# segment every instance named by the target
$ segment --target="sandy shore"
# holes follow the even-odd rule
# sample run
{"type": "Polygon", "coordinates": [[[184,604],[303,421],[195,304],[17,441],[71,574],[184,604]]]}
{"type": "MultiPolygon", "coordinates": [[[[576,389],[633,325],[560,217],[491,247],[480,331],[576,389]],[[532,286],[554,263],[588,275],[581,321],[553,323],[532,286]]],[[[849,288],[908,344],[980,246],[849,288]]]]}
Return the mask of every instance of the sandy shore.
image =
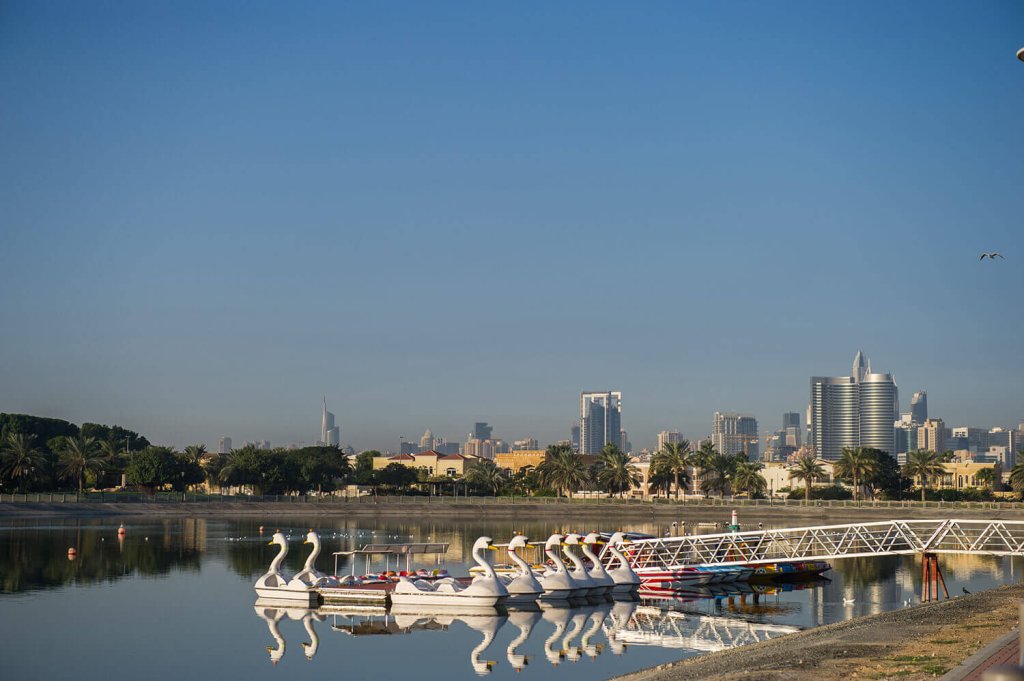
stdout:
{"type": "Polygon", "coordinates": [[[761,643],[693,658],[618,677],[616,681],[681,681],[713,678],[724,681],[756,679],[770,681],[827,681],[845,679],[896,679],[907,680],[930,679],[941,676],[980,649],[1018,625],[1018,604],[1024,596],[1024,585],[1018,584],[929,604],[921,605],[810,629],[761,643]]]}

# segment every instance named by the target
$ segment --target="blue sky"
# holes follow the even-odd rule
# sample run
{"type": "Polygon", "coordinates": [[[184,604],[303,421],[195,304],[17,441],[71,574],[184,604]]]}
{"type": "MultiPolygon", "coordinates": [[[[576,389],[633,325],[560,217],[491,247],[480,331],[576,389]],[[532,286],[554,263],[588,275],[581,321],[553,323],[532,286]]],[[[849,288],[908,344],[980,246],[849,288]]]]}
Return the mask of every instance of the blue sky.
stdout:
{"type": "Polygon", "coordinates": [[[896,377],[906,407],[913,390],[928,389],[931,411],[954,425],[1009,426],[1024,418],[1021,388],[1024,273],[1024,65],[1012,56],[1024,43],[1024,6],[1018,2],[958,3],[377,3],[9,2],[0,9],[0,410],[123,424],[174,445],[231,437],[310,442],[319,432],[319,399],[326,393],[347,445],[390,447],[429,428],[450,439],[463,438],[475,420],[490,421],[501,438],[562,439],[577,414],[579,390],[614,388],[624,391],[624,424],[636,446],[650,445],[658,429],[675,428],[694,438],[708,432],[714,410],[753,412],[766,430],[806,405],[810,375],[846,374],[858,348],[896,377]],[[1003,251],[1006,261],[978,263],[979,252],[1003,251]]]}

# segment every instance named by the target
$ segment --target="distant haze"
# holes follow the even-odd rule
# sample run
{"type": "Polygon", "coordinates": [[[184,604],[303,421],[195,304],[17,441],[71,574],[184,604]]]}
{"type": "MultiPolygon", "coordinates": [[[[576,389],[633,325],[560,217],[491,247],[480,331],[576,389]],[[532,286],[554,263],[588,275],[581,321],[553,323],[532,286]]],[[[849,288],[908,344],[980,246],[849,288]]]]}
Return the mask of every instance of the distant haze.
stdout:
{"type": "Polygon", "coordinates": [[[894,373],[904,411],[914,390],[928,390],[929,411],[951,425],[1010,426],[1021,420],[1024,275],[1024,65],[1018,61],[1024,5],[1008,0],[983,3],[589,3],[585,6],[398,3],[329,6],[270,3],[6,2],[0,12],[0,314],[0,410],[121,424],[164,444],[268,439],[275,444],[316,440],[325,393],[347,446],[392,448],[429,428],[449,440],[464,440],[474,421],[490,421],[496,438],[567,439],[582,390],[622,390],[624,427],[636,448],[653,445],[658,429],[706,435],[715,410],[752,412],[764,430],[780,427],[783,411],[805,412],[811,375],[846,375],[857,349],[871,357],[874,370],[894,373]],[[1007,259],[978,262],[982,252],[1000,251],[1007,259]]]}

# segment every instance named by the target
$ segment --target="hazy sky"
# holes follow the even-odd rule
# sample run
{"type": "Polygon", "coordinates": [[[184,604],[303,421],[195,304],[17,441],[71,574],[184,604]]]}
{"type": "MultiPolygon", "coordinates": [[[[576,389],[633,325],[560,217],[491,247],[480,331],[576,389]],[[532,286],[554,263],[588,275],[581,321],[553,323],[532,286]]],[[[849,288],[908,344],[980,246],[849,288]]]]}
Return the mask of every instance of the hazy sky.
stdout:
{"type": "Polygon", "coordinates": [[[231,437],[310,442],[318,436],[321,395],[337,414],[345,445],[391,447],[430,428],[449,439],[463,439],[475,420],[489,420],[503,438],[565,438],[583,388],[624,391],[624,425],[636,446],[651,445],[658,429],[675,428],[694,438],[709,432],[714,410],[753,412],[764,429],[779,427],[783,411],[804,411],[811,374],[846,374],[858,348],[896,377],[905,409],[914,390],[928,389],[931,412],[954,425],[1013,425],[1024,417],[1024,114],[1024,65],[1013,56],[1024,43],[1024,4],[1005,2],[454,3],[52,2],[4,0],[0,19],[0,410],[122,424],[171,445],[231,437]],[[978,263],[982,251],[999,250],[1007,260],[978,263]]]}

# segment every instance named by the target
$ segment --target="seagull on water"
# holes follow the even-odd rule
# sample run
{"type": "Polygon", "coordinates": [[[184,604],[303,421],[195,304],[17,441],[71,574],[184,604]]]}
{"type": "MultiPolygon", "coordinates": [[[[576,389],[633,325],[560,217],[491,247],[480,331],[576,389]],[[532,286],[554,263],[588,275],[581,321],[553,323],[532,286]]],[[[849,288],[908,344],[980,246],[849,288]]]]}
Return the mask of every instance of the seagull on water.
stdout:
{"type": "Polygon", "coordinates": [[[855,599],[848,599],[844,597],[843,600],[843,604],[846,605],[854,604],[855,603],[855,599]]]}
{"type": "Polygon", "coordinates": [[[993,252],[989,253],[981,253],[979,260],[984,260],[987,256],[990,260],[994,260],[997,256],[1002,259],[1006,259],[1003,255],[997,252],[993,252]]]}

